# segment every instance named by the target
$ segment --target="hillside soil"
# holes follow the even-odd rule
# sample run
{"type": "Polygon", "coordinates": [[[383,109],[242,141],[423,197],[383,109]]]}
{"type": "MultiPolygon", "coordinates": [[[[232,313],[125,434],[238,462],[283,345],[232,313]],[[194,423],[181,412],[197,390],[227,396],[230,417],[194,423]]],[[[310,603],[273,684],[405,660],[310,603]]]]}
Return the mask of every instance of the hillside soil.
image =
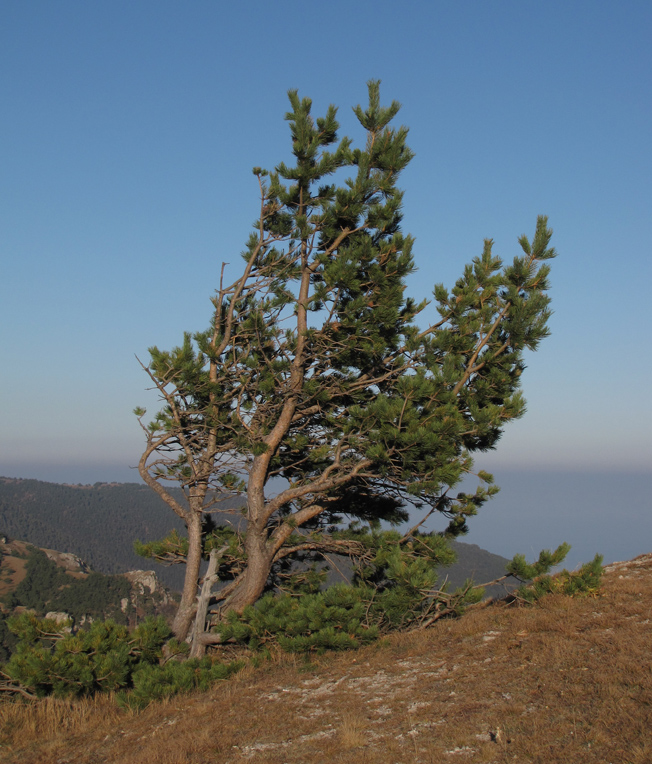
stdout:
{"type": "Polygon", "coordinates": [[[311,663],[283,655],[257,669],[250,667],[208,693],[179,697],[136,714],[120,711],[107,699],[77,702],[47,700],[29,708],[10,703],[0,706],[0,758],[5,762],[51,764],[208,764],[305,764],[309,762],[337,762],[343,764],[432,764],[443,762],[517,764],[650,764],[652,754],[652,554],[608,567],[599,596],[573,599],[554,594],[529,607],[494,605],[476,607],[459,620],[440,622],[428,632],[397,635],[362,651],[319,657],[311,663]]]}
{"type": "Polygon", "coordinates": [[[0,597],[2,597],[15,589],[25,577],[26,573],[26,560],[15,557],[6,556],[3,560],[2,569],[0,579],[0,597]]]}

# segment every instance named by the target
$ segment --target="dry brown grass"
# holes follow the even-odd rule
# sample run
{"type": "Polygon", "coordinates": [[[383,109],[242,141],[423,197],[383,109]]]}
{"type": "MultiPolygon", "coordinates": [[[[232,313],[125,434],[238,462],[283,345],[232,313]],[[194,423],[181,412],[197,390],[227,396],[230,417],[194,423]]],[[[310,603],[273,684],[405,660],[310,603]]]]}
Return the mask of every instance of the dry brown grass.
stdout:
{"type": "Polygon", "coordinates": [[[363,746],[367,743],[369,736],[368,729],[369,725],[367,720],[358,715],[348,714],[342,720],[339,732],[339,742],[342,748],[346,750],[363,746]]]}
{"type": "Polygon", "coordinates": [[[25,542],[13,541],[2,545],[0,549],[0,597],[15,589],[25,577],[26,573],[26,560],[16,555],[28,553],[28,546],[25,542]]]}
{"type": "Polygon", "coordinates": [[[208,764],[305,764],[309,762],[336,762],[340,764],[431,764],[445,762],[512,764],[649,764],[652,760],[652,559],[652,555],[609,569],[602,592],[597,598],[571,599],[555,595],[530,608],[483,607],[426,632],[395,636],[360,652],[320,658],[309,666],[290,656],[281,656],[259,669],[249,668],[207,693],[177,698],[135,714],[118,711],[108,699],[75,703],[47,700],[32,707],[0,706],[0,759],[8,764],[208,764]]]}

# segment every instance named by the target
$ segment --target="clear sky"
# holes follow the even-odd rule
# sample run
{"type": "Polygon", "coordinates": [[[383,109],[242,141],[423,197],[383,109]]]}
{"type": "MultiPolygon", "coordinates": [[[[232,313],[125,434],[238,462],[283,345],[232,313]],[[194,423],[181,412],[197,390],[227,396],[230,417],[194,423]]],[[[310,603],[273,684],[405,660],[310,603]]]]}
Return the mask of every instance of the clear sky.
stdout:
{"type": "Polygon", "coordinates": [[[627,470],[649,473],[652,460],[650,303],[652,220],[652,4],[647,0],[616,3],[604,0],[409,1],[369,0],[314,2],[115,0],[106,3],[5,0],[0,6],[0,153],[1,351],[0,474],[65,481],[132,479],[143,440],[132,407],[156,405],[135,355],[146,361],[148,346],[172,347],[186,331],[206,328],[222,261],[236,265],[258,205],[252,166],[272,167],[289,156],[286,91],[292,87],[314,100],[314,114],[338,104],[343,132],[360,138],[350,107],[366,100],[366,80],[380,78],[383,101],[399,100],[416,157],[404,175],[405,203],[404,230],[415,235],[418,271],[409,286],[416,296],[428,296],[435,281],[451,285],[488,236],[495,239],[495,251],[507,260],[518,253],[517,236],[533,233],[537,213],[548,214],[559,256],[552,266],[553,334],[529,360],[523,387],[530,409],[523,420],[509,427],[497,451],[476,461],[500,476],[500,469],[627,470]]]}

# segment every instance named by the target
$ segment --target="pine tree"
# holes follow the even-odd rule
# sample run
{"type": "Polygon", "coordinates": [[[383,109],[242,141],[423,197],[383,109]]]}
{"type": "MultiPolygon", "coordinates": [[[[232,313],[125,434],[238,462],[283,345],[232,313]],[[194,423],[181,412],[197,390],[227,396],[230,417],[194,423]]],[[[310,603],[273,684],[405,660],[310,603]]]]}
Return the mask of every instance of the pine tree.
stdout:
{"type": "MultiPolygon", "coordinates": [[[[452,493],[455,486],[473,470],[472,453],[494,448],[506,423],[524,414],[524,401],[519,390],[525,349],[534,350],[548,333],[548,260],[554,256],[546,217],[539,217],[533,241],[520,237],[521,255],[505,266],[488,241],[450,291],[440,284],[433,288],[440,318],[433,324],[419,328],[415,318],[426,306],[405,295],[405,277],[414,272],[413,239],[401,232],[402,193],[396,183],[412,157],[405,127],[391,126],[400,105],[380,106],[378,82],[371,81],[368,107],[353,109],[366,137],[363,148],[354,148],[350,138],[339,139],[335,107],[329,107],[324,117],[312,119],[310,100],[289,91],[293,162],[269,171],[253,168],[259,191],[259,213],[243,254],[242,272],[232,283],[226,280],[226,264],[213,301],[214,315],[208,331],[185,335],[182,345],[168,352],[152,347],[146,370],[160,394],[164,406],[148,424],[143,409],[135,410],[148,439],[138,470],[143,478],[187,524],[188,539],[170,538],[148,552],[161,559],[186,561],[186,583],[173,630],[179,640],[188,636],[195,611],[201,558],[211,554],[214,573],[226,583],[214,597],[220,613],[244,611],[286,572],[292,559],[342,553],[367,563],[378,551],[370,552],[368,532],[341,531],[346,519],[377,529],[379,521],[404,521],[416,507],[420,520],[394,544],[413,560],[422,548],[431,568],[444,553],[439,545],[420,541],[419,528],[428,516],[438,512],[449,518],[448,537],[466,532],[468,518],[497,490],[490,474],[480,471],[477,491],[452,493]],[[241,527],[208,527],[206,516],[220,511],[220,501],[241,494],[246,500],[241,527]],[[175,484],[184,488],[185,504],[168,489],[175,484]]],[[[423,570],[414,581],[430,581],[423,570]]],[[[404,565],[388,556],[385,565],[404,565]]]]}

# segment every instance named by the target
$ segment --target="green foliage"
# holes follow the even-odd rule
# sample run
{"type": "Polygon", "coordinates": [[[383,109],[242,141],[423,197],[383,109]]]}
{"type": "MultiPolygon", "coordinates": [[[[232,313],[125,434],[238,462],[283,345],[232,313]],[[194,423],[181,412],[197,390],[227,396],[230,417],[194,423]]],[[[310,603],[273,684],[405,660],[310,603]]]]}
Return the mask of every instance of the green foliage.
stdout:
{"type": "Polygon", "coordinates": [[[380,593],[371,586],[338,584],[322,592],[297,596],[267,594],[253,606],[249,606],[240,614],[231,611],[219,628],[222,641],[231,640],[258,651],[270,643],[277,644],[286,652],[306,653],[313,652],[320,654],[328,650],[350,650],[375,641],[382,633],[399,629],[415,628],[430,617],[434,621],[441,617],[461,615],[467,606],[482,599],[482,592],[474,589],[469,581],[466,586],[449,595],[435,590],[415,596],[413,587],[404,585],[390,586],[380,593]]]}
{"type": "Polygon", "coordinates": [[[537,561],[531,565],[527,563],[524,555],[516,555],[507,567],[507,572],[519,579],[526,580],[530,580],[547,573],[555,566],[560,564],[565,558],[571,548],[568,543],[562,543],[553,553],[549,550],[542,550],[537,561]]]}
{"type": "Polygon", "coordinates": [[[93,694],[98,691],[114,691],[129,685],[133,671],[138,664],[156,662],[160,658],[162,647],[170,635],[169,628],[163,619],[149,619],[130,633],[127,628],[112,621],[95,622],[87,629],[78,631],[74,634],[65,632],[70,625],[61,624],[29,614],[24,614],[9,620],[9,627],[19,638],[15,652],[2,669],[5,674],[39,696],[52,694],[57,697],[93,694]]]}
{"type": "Polygon", "coordinates": [[[414,533],[407,538],[395,531],[365,533],[363,538],[370,552],[357,569],[356,580],[365,585],[373,594],[371,609],[375,620],[384,627],[395,629],[402,628],[414,621],[429,604],[436,589],[438,574],[437,567],[454,563],[455,555],[446,539],[438,533],[424,534],[414,533]]]}
{"type": "Polygon", "coordinates": [[[267,594],[253,606],[248,606],[240,616],[232,611],[228,614],[226,622],[219,627],[223,640],[231,639],[257,650],[267,642],[277,643],[287,652],[313,652],[321,653],[327,650],[353,649],[373,641],[378,637],[379,631],[377,626],[368,623],[367,618],[368,607],[362,593],[369,599],[371,592],[344,584],[329,587],[326,591],[294,597],[287,594],[276,596],[272,593],[267,594]]]}
{"type": "MultiPolygon", "coordinates": [[[[228,526],[216,526],[209,517],[205,517],[203,522],[202,543],[203,556],[206,560],[213,549],[221,550],[220,563],[218,570],[220,578],[225,579],[231,578],[240,567],[245,557],[242,541],[242,535],[228,526]]],[[[136,540],[133,545],[136,553],[145,558],[155,560],[165,565],[172,565],[185,562],[189,544],[188,538],[173,530],[162,539],[145,543],[136,540]]]]}
{"type": "Polygon", "coordinates": [[[133,546],[135,553],[144,558],[170,564],[184,560],[188,550],[188,540],[179,534],[177,530],[174,529],[160,540],[156,540],[144,543],[137,539],[133,542],[133,546]]]}
{"type": "Polygon", "coordinates": [[[208,690],[214,683],[227,679],[239,670],[245,665],[243,661],[235,661],[225,664],[217,662],[207,657],[200,659],[192,659],[182,662],[173,660],[162,665],[150,663],[140,663],[131,675],[132,687],[129,691],[122,691],[118,696],[118,703],[129,708],[142,709],[151,702],[168,698],[177,694],[197,690],[208,690]]]}
{"type": "Polygon", "coordinates": [[[595,595],[599,589],[603,570],[603,559],[601,555],[596,555],[592,561],[583,565],[578,571],[569,572],[565,569],[553,576],[547,575],[537,575],[529,584],[521,586],[515,593],[516,597],[527,602],[534,602],[547,594],[556,593],[571,596],[587,596],[595,595]]]}
{"type": "MultiPolygon", "coordinates": [[[[232,610],[218,627],[223,641],[231,640],[258,651],[272,642],[286,651],[303,653],[353,649],[373,641],[383,633],[427,626],[440,618],[461,616],[469,605],[479,602],[485,592],[470,579],[453,592],[437,587],[437,566],[454,562],[454,554],[447,540],[439,534],[413,534],[407,540],[394,531],[369,532],[355,528],[335,534],[335,538],[354,538],[365,543],[368,552],[356,573],[353,584],[334,585],[325,590],[292,595],[269,592],[254,605],[248,607],[239,615],[232,610]]],[[[572,596],[595,592],[599,587],[602,570],[600,555],[576,573],[563,572],[554,576],[546,575],[551,568],[561,563],[570,549],[565,542],[553,552],[544,549],[535,563],[528,565],[523,555],[517,555],[508,567],[508,575],[535,579],[515,592],[518,598],[534,601],[547,592],[559,592],[572,596]]]]}
{"type": "Polygon", "coordinates": [[[142,708],[152,701],[197,688],[206,689],[214,682],[228,677],[241,667],[242,663],[219,664],[207,658],[202,661],[193,660],[182,663],[170,659],[187,652],[187,647],[169,639],[170,630],[163,618],[148,619],[130,632],[127,628],[112,621],[96,622],[87,629],[69,634],[69,624],[60,624],[28,614],[10,619],[9,626],[18,639],[17,646],[9,661],[0,668],[6,677],[40,698],[49,694],[56,697],[87,696],[97,692],[120,691],[119,701],[128,707],[142,708]],[[168,658],[167,663],[161,664],[164,644],[168,658]]]}

